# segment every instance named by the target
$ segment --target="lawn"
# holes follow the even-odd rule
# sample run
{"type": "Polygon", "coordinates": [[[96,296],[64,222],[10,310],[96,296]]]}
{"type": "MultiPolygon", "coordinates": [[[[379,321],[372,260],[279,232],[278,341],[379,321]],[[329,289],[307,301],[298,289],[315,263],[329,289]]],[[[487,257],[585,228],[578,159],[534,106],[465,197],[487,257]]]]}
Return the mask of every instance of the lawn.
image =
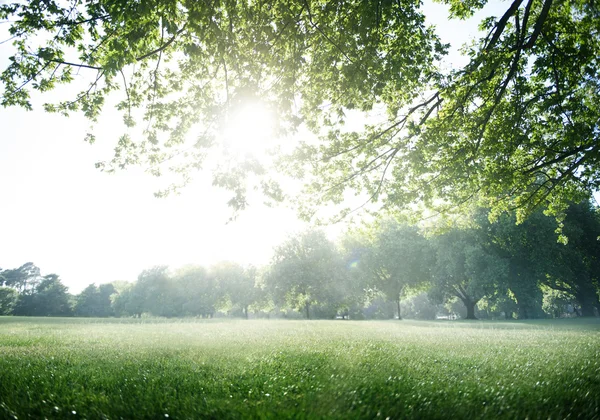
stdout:
{"type": "Polygon", "coordinates": [[[600,320],[567,320],[527,322],[493,322],[341,321],[121,320],[0,317],[0,418],[171,418],[176,419],[195,418],[445,418],[600,418],[600,320]]]}

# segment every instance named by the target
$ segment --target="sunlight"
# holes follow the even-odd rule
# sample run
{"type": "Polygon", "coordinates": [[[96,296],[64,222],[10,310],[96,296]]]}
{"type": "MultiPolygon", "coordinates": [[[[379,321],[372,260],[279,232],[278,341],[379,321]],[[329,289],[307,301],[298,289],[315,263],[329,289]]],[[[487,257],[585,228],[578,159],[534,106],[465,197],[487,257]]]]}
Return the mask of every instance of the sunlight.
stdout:
{"type": "Polygon", "coordinates": [[[273,113],[262,102],[254,102],[246,104],[233,111],[228,120],[224,125],[223,134],[223,142],[227,153],[243,156],[249,156],[258,157],[266,153],[269,147],[273,145],[274,136],[275,120],[273,113]]]}

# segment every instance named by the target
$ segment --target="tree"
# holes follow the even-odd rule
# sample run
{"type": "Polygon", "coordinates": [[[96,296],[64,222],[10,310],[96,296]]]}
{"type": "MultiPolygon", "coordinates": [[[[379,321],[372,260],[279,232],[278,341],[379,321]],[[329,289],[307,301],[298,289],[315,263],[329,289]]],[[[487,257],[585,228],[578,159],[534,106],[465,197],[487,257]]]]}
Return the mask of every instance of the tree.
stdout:
{"type": "Polygon", "coordinates": [[[66,316],[71,315],[72,311],[70,304],[69,296],[67,292],[68,288],[62,284],[58,275],[54,274],[45,275],[37,287],[34,295],[36,304],[36,310],[38,315],[49,316],[66,316]]]}
{"type": "Polygon", "coordinates": [[[189,316],[199,316],[207,318],[212,318],[223,299],[223,293],[217,278],[202,266],[189,265],[180,269],[175,273],[174,280],[176,291],[176,305],[180,310],[182,315],[189,316]]]}
{"type": "Polygon", "coordinates": [[[54,274],[50,274],[43,277],[39,283],[34,289],[27,293],[21,293],[14,311],[14,315],[39,316],[70,316],[72,313],[69,296],[67,292],[68,288],[63,285],[58,275],[54,274]]]}
{"type": "Polygon", "coordinates": [[[13,310],[16,305],[18,298],[18,294],[16,290],[12,288],[0,286],[0,315],[11,315],[13,310]]]}
{"type": "Polygon", "coordinates": [[[476,217],[482,235],[481,241],[489,244],[495,253],[502,257],[508,264],[508,275],[506,287],[494,296],[494,301],[500,303],[505,312],[511,312],[511,299],[516,303],[517,317],[521,319],[536,318],[543,316],[542,303],[543,296],[540,287],[547,279],[547,275],[556,268],[558,260],[558,254],[561,250],[562,244],[558,243],[558,236],[556,232],[556,222],[551,218],[538,211],[534,213],[523,223],[517,224],[517,217],[515,213],[504,214],[493,224],[489,222],[489,211],[481,209],[476,217]]]}
{"type": "Polygon", "coordinates": [[[337,305],[341,300],[336,291],[335,285],[341,273],[341,259],[333,243],[329,241],[322,231],[311,230],[290,238],[275,249],[271,267],[266,279],[267,286],[273,295],[276,303],[284,303],[299,311],[303,311],[307,320],[311,318],[311,308],[322,309],[329,315],[334,316],[337,310],[337,305]]]}
{"type": "Polygon", "coordinates": [[[555,290],[566,293],[574,297],[581,308],[581,316],[595,316],[595,309],[600,313],[599,290],[600,276],[600,218],[598,212],[587,200],[580,203],[571,205],[567,211],[563,231],[569,239],[568,243],[564,245],[559,245],[559,249],[555,255],[553,269],[545,279],[545,284],[555,290]]]}
{"type": "Polygon", "coordinates": [[[401,314],[401,299],[411,288],[415,289],[425,284],[429,279],[429,271],[432,261],[432,254],[427,241],[414,226],[403,225],[393,221],[388,221],[383,223],[376,232],[374,239],[363,263],[370,277],[372,286],[382,291],[389,300],[396,303],[398,319],[402,319],[401,314]]]}
{"type": "Polygon", "coordinates": [[[3,285],[16,288],[21,293],[31,293],[37,286],[41,279],[40,269],[32,262],[28,262],[15,269],[7,269],[2,272],[2,279],[3,285]]]}
{"type": "Polygon", "coordinates": [[[594,316],[594,307],[598,307],[598,295],[597,291],[600,249],[597,239],[600,235],[600,223],[597,212],[588,200],[580,203],[571,203],[567,211],[561,227],[562,232],[569,239],[567,244],[559,242],[555,222],[540,211],[534,212],[524,223],[516,224],[516,214],[506,214],[493,224],[489,223],[486,212],[481,213],[477,218],[482,229],[488,233],[488,240],[493,243],[496,251],[509,262],[508,289],[517,302],[519,318],[534,318],[542,315],[542,285],[572,296],[577,302],[586,316],[594,316]]]}
{"type": "Polygon", "coordinates": [[[140,317],[143,312],[143,301],[142,297],[139,293],[138,289],[135,288],[135,284],[127,283],[121,285],[120,293],[114,299],[112,306],[114,313],[118,316],[125,316],[140,317]]]}
{"type": "Polygon", "coordinates": [[[248,308],[257,298],[258,289],[255,286],[256,270],[253,266],[247,269],[236,263],[232,262],[221,262],[211,268],[211,274],[215,277],[215,281],[219,284],[223,294],[227,296],[233,308],[237,308],[241,311],[244,318],[248,319],[248,308]]]}
{"type": "Polygon", "coordinates": [[[435,300],[439,301],[451,297],[457,298],[463,303],[467,310],[466,319],[475,319],[475,306],[484,297],[493,295],[496,289],[506,281],[508,270],[508,265],[507,261],[485,249],[478,240],[477,236],[473,230],[464,230],[454,229],[436,238],[435,239],[436,262],[432,278],[432,287],[429,292],[430,296],[435,300]]]}
{"type": "MultiPolygon", "coordinates": [[[[312,205],[328,200],[340,201],[348,187],[362,192],[383,208],[410,208],[415,201],[445,210],[476,198],[498,211],[517,207],[525,214],[541,204],[560,214],[569,200],[580,199],[598,188],[600,152],[598,145],[599,86],[597,58],[600,46],[598,31],[598,5],[592,0],[512,0],[503,15],[482,20],[482,37],[465,50],[469,63],[455,70],[442,70],[435,65],[447,50],[431,28],[426,28],[419,0],[365,2],[361,0],[322,2],[314,0],[261,2],[257,1],[204,3],[159,0],[150,7],[145,3],[113,1],[61,3],[54,0],[34,1],[0,5],[0,19],[9,20],[14,54],[0,78],[4,85],[2,104],[31,108],[30,90],[46,91],[74,80],[73,72],[88,73],[90,84],[77,97],[44,107],[50,111],[65,113],[80,110],[94,122],[110,94],[120,88],[124,98],[118,106],[128,127],[143,119],[143,136],[121,136],[109,169],[142,163],[150,166],[157,175],[174,155],[183,163],[170,165],[187,180],[192,169],[201,167],[208,146],[217,144],[218,132],[240,105],[259,98],[280,114],[279,132],[292,133],[301,122],[322,135],[320,144],[307,144],[294,156],[309,164],[314,176],[306,182],[312,205]],[[385,107],[387,116],[354,133],[342,128],[351,111],[367,112],[385,107]],[[190,129],[200,133],[196,141],[185,142],[190,129]]],[[[233,207],[246,205],[242,179],[247,172],[261,173],[260,167],[252,162],[215,177],[216,184],[234,189],[233,207]]],[[[452,19],[465,19],[484,6],[488,1],[445,0],[452,19]]],[[[265,192],[279,191],[266,182],[265,192]]]]}
{"type": "Polygon", "coordinates": [[[117,292],[112,284],[103,284],[98,287],[94,284],[90,284],[77,296],[74,311],[76,316],[95,317],[107,317],[113,315],[111,296],[117,292]]]}
{"type": "Polygon", "coordinates": [[[175,307],[173,300],[173,289],[171,280],[168,274],[168,266],[155,266],[140,273],[136,282],[133,287],[133,295],[139,299],[139,307],[142,312],[146,312],[156,316],[175,316],[175,307]]]}

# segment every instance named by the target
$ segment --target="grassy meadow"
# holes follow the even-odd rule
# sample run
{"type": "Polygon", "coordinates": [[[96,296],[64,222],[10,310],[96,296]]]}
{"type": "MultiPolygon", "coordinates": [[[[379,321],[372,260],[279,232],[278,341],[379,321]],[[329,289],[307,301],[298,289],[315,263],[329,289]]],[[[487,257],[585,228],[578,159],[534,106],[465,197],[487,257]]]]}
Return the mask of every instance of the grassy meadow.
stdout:
{"type": "Polygon", "coordinates": [[[598,319],[525,322],[310,321],[146,320],[0,317],[0,418],[86,418],[93,419],[146,418],[150,419],[243,418],[445,418],[600,418],[600,323],[598,319]]]}

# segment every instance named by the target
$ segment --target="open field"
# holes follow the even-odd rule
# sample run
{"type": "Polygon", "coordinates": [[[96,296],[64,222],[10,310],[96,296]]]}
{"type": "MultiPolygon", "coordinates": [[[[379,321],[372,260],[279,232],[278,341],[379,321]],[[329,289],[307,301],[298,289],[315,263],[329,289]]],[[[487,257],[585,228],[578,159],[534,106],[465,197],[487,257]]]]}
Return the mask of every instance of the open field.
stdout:
{"type": "Polygon", "coordinates": [[[0,317],[0,418],[218,418],[526,418],[600,418],[600,320],[520,322],[230,321],[119,320],[0,317]]]}

